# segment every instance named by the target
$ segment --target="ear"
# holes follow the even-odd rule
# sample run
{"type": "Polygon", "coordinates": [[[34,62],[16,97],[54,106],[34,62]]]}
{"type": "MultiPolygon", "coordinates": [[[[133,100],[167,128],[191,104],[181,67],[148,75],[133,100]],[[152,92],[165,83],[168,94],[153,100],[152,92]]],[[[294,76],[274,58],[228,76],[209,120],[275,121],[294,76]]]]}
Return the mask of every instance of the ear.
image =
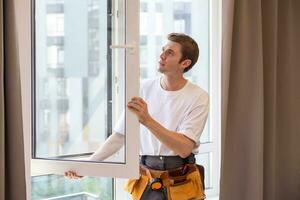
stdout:
{"type": "Polygon", "coordinates": [[[181,65],[182,63],[182,66],[183,70],[191,65],[192,61],[189,59],[185,59],[187,60],[182,61],[181,65]]]}

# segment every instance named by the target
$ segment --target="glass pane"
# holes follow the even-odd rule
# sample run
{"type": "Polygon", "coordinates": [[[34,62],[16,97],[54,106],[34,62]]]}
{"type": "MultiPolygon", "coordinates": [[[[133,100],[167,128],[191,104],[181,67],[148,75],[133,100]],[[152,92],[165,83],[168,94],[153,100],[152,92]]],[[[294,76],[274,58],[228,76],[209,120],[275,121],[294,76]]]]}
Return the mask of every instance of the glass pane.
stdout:
{"type": "MultiPolygon", "coordinates": [[[[197,84],[209,93],[209,77],[210,73],[209,68],[209,57],[210,59],[209,50],[210,50],[209,43],[209,0],[167,0],[161,1],[141,0],[140,13],[140,57],[141,79],[149,78],[158,75],[157,67],[160,53],[162,47],[166,41],[166,34],[173,32],[180,32],[188,34],[196,40],[200,49],[200,55],[197,64],[189,71],[185,75],[186,78],[197,84]]],[[[203,143],[212,141],[209,133],[209,127],[207,124],[201,136],[201,142],[203,143]]]]}
{"type": "Polygon", "coordinates": [[[92,200],[101,200],[103,199],[108,200],[112,200],[113,194],[113,183],[111,178],[105,178],[85,177],[81,179],[77,180],[73,180],[67,179],[62,176],[52,175],[48,175],[44,176],[40,176],[32,177],[31,184],[32,189],[31,192],[31,200],[49,199],[64,200],[70,199],[75,200],[81,200],[85,199],[92,200]]]}
{"type": "Polygon", "coordinates": [[[208,188],[212,188],[212,158],[211,154],[213,153],[204,153],[196,155],[197,164],[204,166],[205,172],[205,187],[208,188]]]}
{"type": "MultiPolygon", "coordinates": [[[[113,132],[114,127],[125,107],[124,99],[125,83],[125,53],[120,50],[111,50],[110,45],[117,42],[124,43],[125,27],[124,6],[120,8],[118,24],[113,20],[111,1],[93,0],[35,0],[35,58],[34,111],[35,115],[34,122],[34,141],[35,147],[33,151],[35,158],[64,159],[68,160],[77,159],[85,159],[98,149],[113,132]]],[[[124,149],[106,161],[117,162],[121,163],[125,162],[124,149]]]]}

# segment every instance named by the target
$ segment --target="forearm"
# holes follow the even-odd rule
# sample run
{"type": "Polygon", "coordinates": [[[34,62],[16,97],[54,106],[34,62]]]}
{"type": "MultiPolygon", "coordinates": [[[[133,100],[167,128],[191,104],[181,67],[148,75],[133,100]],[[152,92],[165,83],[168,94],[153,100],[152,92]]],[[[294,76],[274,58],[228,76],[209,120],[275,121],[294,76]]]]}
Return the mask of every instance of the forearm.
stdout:
{"type": "Polygon", "coordinates": [[[173,151],[178,155],[183,158],[184,158],[188,157],[191,153],[194,147],[195,143],[190,139],[183,135],[183,134],[168,130],[152,118],[150,118],[144,125],[161,141],[164,145],[173,151]]]}
{"type": "Polygon", "coordinates": [[[172,131],[170,131],[164,127],[156,121],[150,116],[148,111],[147,104],[142,98],[138,97],[133,97],[129,103],[127,105],[130,110],[136,114],[138,118],[140,123],[141,123],[151,131],[156,137],[162,143],[171,150],[181,157],[184,158],[190,155],[195,145],[195,142],[190,139],[182,134],[172,131]]]}
{"type": "Polygon", "coordinates": [[[118,151],[124,144],[124,135],[118,134],[119,133],[114,133],[105,141],[103,145],[96,150],[90,157],[89,160],[94,161],[102,161],[109,157],[118,151]]]}

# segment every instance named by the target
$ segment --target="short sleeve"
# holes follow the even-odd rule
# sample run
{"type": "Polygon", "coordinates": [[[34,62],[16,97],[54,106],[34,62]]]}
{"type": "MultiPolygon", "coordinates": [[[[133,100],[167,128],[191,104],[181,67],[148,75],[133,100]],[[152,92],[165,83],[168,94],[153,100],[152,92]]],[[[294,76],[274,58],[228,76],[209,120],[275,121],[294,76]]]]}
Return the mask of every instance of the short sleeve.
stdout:
{"type": "Polygon", "coordinates": [[[186,136],[192,140],[197,144],[199,143],[200,137],[202,133],[206,123],[208,115],[209,109],[209,98],[207,94],[200,96],[202,97],[197,100],[197,102],[190,111],[185,117],[181,124],[179,125],[178,132],[186,136]]]}

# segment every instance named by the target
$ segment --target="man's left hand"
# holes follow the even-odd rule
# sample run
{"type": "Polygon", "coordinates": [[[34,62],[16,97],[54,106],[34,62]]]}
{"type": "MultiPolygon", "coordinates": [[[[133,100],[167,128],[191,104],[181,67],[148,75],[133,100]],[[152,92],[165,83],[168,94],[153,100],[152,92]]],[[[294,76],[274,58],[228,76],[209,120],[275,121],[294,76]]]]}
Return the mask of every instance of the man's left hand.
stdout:
{"type": "Polygon", "coordinates": [[[138,118],[140,123],[142,123],[144,126],[150,119],[151,121],[151,116],[150,116],[148,111],[147,104],[142,98],[138,97],[133,97],[129,103],[127,105],[130,110],[137,115],[138,118]]]}

